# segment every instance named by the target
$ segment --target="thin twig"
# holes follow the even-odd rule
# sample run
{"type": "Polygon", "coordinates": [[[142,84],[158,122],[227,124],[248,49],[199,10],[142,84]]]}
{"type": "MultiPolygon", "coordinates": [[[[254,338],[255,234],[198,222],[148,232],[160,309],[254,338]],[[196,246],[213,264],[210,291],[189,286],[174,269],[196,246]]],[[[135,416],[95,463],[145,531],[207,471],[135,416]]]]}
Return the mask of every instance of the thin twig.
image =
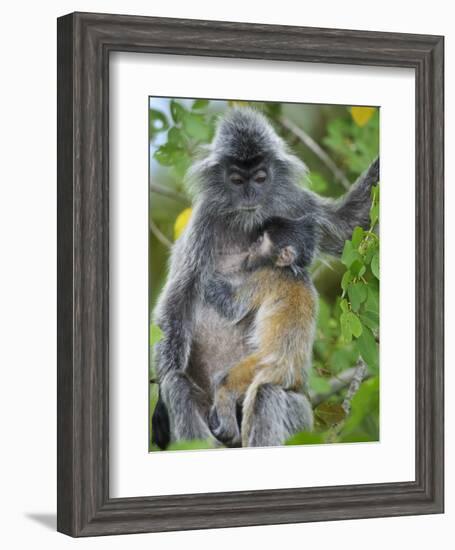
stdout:
{"type": "Polygon", "coordinates": [[[315,269],[312,274],[312,278],[314,282],[315,281],[323,271],[325,267],[326,266],[321,263],[315,269]]]}
{"type": "Polygon", "coordinates": [[[168,248],[172,248],[172,243],[161,231],[153,221],[154,220],[150,219],[150,228],[152,232],[155,236],[162,244],[168,248]]]}
{"type": "Polygon", "coordinates": [[[350,412],[351,408],[351,403],[352,399],[357,392],[367,372],[367,368],[365,362],[360,358],[355,368],[355,372],[352,378],[348,389],[345,397],[342,404],[342,407],[347,416],[350,412]]]}
{"type": "Polygon", "coordinates": [[[317,280],[317,279],[325,269],[329,269],[333,271],[332,261],[330,258],[324,259],[320,257],[319,259],[319,263],[314,269],[314,270],[311,274],[313,281],[317,280]]]}
{"type": "Polygon", "coordinates": [[[149,187],[151,192],[157,193],[167,197],[178,201],[188,205],[190,204],[190,200],[184,195],[176,191],[167,188],[158,184],[154,184],[150,183],[149,187]]]}
{"type": "MultiPolygon", "coordinates": [[[[343,371],[336,376],[329,379],[327,381],[330,387],[327,392],[321,393],[310,392],[310,399],[313,406],[314,407],[325,401],[333,395],[337,393],[344,388],[350,385],[357,372],[357,366],[350,368],[343,371]]],[[[365,374],[364,379],[369,377],[367,373],[365,374]]]]}
{"type": "Polygon", "coordinates": [[[301,128],[284,116],[280,116],[278,120],[286,129],[292,133],[322,161],[346,190],[350,188],[350,183],[348,179],[342,171],[337,166],[323,149],[319,145],[316,141],[301,128]]]}

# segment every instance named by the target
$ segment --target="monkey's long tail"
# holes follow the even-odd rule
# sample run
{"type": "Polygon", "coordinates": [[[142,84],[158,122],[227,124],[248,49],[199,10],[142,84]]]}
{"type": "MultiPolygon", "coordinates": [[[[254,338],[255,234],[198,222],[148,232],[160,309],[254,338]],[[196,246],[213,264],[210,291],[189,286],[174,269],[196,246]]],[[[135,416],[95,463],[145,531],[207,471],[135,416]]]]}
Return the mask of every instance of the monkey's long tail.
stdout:
{"type": "Polygon", "coordinates": [[[369,226],[369,216],[371,201],[371,187],[379,182],[380,172],[380,161],[378,156],[368,168],[351,187],[347,194],[342,197],[340,201],[334,202],[328,201],[322,207],[320,213],[319,226],[322,232],[322,238],[320,242],[320,251],[326,253],[337,256],[341,254],[343,249],[345,240],[350,239],[354,228],[358,225],[367,230],[369,226]]]}

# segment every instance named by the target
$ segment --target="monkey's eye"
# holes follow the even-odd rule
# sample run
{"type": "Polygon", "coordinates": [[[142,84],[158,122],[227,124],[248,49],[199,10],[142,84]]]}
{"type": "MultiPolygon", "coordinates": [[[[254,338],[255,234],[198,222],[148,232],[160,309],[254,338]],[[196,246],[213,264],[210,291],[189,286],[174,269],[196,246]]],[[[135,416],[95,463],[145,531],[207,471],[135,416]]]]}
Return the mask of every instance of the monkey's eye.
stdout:
{"type": "Polygon", "coordinates": [[[240,185],[244,183],[244,181],[242,177],[238,174],[236,173],[234,173],[230,175],[230,180],[233,184],[240,185]]]}
{"type": "Polygon", "coordinates": [[[263,170],[259,170],[254,176],[254,180],[255,182],[260,184],[265,182],[267,177],[267,173],[263,170]]]}

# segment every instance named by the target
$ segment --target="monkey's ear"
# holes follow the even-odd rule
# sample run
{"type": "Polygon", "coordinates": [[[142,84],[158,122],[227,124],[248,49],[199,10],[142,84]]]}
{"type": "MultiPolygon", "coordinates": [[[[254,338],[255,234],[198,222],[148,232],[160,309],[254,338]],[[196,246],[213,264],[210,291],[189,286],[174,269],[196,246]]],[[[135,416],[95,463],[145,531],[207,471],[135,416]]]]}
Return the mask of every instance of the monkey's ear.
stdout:
{"type": "Polygon", "coordinates": [[[295,248],[291,246],[286,246],[280,250],[276,262],[276,266],[281,267],[285,267],[290,265],[294,263],[296,259],[297,255],[295,248]]]}

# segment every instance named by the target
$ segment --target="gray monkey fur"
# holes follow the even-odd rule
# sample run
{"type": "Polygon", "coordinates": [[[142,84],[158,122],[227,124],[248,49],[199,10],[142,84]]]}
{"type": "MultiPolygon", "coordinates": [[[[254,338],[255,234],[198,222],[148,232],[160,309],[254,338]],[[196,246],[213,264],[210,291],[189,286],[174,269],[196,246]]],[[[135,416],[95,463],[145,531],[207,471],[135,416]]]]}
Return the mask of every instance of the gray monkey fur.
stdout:
{"type": "MultiPolygon", "coordinates": [[[[371,186],[379,181],[379,160],[375,161],[340,200],[324,199],[298,185],[306,170],[305,165],[293,155],[263,115],[250,108],[231,109],[220,122],[214,139],[203,157],[194,163],[189,176],[196,186],[197,194],[190,222],[183,234],[173,246],[167,282],[160,296],[154,314],[155,321],[163,331],[163,338],[155,355],[155,364],[160,386],[160,396],[169,412],[171,441],[213,438],[207,423],[208,413],[218,381],[248,353],[248,318],[234,325],[204,300],[204,289],[217,271],[240,285],[244,275],[241,266],[244,255],[252,239],[252,234],[264,221],[273,216],[296,218],[309,214],[315,219],[320,236],[318,247],[320,253],[339,255],[356,225],[367,227],[369,223],[370,195],[371,186]],[[261,198],[260,207],[253,211],[238,209],[226,189],[226,159],[231,158],[244,161],[260,155],[265,159],[273,187],[261,198]]],[[[294,433],[312,426],[311,406],[306,396],[267,384],[258,393],[249,445],[254,446],[280,445],[294,433]]]]}

